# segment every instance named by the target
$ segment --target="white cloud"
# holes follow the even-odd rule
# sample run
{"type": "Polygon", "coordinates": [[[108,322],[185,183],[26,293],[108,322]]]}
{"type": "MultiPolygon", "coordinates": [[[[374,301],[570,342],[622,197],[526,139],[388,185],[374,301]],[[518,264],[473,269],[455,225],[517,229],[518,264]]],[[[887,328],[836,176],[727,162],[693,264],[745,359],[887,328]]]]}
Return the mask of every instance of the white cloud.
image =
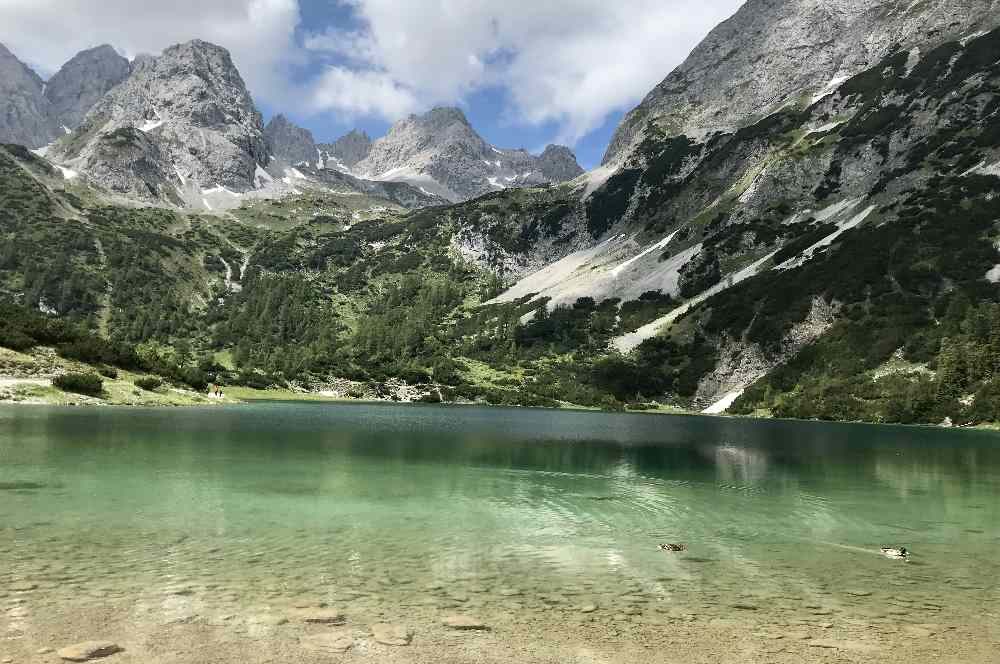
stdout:
{"type": "MultiPolygon", "coordinates": [[[[673,69],[713,26],[733,13],[744,0],[712,0],[696,3],[690,0],[508,0],[501,2],[482,0],[340,0],[351,6],[365,27],[359,32],[330,31],[313,35],[304,43],[307,49],[333,53],[364,66],[408,93],[419,106],[459,102],[470,92],[488,86],[505,87],[512,105],[508,112],[511,122],[533,124],[558,123],[562,140],[571,143],[599,125],[610,112],[634,105],[673,69]]],[[[330,109],[336,109],[336,95],[329,95],[330,109]]],[[[395,109],[385,108],[381,114],[391,118],[395,109]]]]}
{"type": "Polygon", "coordinates": [[[330,66],[313,85],[308,100],[310,109],[316,112],[328,109],[334,109],[349,116],[374,115],[394,119],[420,109],[420,104],[411,91],[401,86],[384,73],[372,71],[356,71],[337,66],[330,66]]]}
{"type": "Polygon", "coordinates": [[[252,91],[265,98],[280,98],[286,87],[283,69],[300,55],[294,41],[294,31],[299,22],[299,0],[100,0],[0,0],[0,40],[19,57],[38,69],[43,76],[53,73],[67,60],[81,50],[104,43],[111,43],[128,57],[141,53],[158,53],[170,45],[198,38],[224,46],[229,50],[252,91]]]}
{"type": "Polygon", "coordinates": [[[557,125],[560,141],[571,143],[602,123],[609,113],[633,106],[668,73],[713,26],[733,12],[744,0],[329,0],[332,15],[343,16],[345,7],[357,19],[356,26],[302,26],[298,0],[0,0],[0,42],[48,76],[79,50],[109,42],[130,56],[143,52],[155,53],[170,45],[198,37],[227,47],[256,98],[281,111],[335,114],[340,120],[365,114],[391,120],[436,104],[460,104],[473,92],[490,86],[505,89],[510,107],[498,110],[510,124],[557,125]],[[290,74],[296,64],[313,76],[293,83],[290,74]],[[303,28],[305,36],[297,42],[296,29],[303,28]]]}

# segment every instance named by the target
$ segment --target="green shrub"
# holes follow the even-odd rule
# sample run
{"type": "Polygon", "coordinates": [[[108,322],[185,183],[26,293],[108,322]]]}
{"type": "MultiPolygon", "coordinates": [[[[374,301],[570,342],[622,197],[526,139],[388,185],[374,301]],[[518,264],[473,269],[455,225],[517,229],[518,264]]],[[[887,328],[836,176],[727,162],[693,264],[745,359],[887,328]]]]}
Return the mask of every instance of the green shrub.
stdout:
{"type": "Polygon", "coordinates": [[[163,382],[160,378],[151,376],[137,379],[133,383],[140,388],[147,391],[153,391],[162,386],[163,382]]]}
{"type": "Polygon", "coordinates": [[[19,351],[27,350],[36,345],[33,339],[19,330],[4,327],[0,329],[0,347],[4,347],[12,350],[19,351]]]}
{"type": "Polygon", "coordinates": [[[103,389],[103,381],[101,377],[95,374],[69,373],[57,377],[53,379],[53,385],[62,391],[90,395],[98,395],[102,393],[103,389]]]}
{"type": "Polygon", "coordinates": [[[100,368],[99,367],[99,372],[103,377],[111,379],[117,379],[119,374],[117,369],[113,367],[105,366],[100,368]]]}

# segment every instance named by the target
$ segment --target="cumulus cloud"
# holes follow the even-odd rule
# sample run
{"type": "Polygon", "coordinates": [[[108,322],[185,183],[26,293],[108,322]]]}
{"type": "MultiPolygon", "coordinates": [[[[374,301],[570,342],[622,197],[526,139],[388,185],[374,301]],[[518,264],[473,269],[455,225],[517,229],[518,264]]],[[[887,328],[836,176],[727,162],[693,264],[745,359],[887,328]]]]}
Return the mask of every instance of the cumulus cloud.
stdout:
{"type": "Polygon", "coordinates": [[[309,109],[317,112],[328,109],[334,109],[349,116],[380,116],[390,118],[397,118],[420,109],[420,103],[410,89],[404,87],[382,72],[366,71],[357,71],[337,66],[330,66],[310,87],[308,94],[309,109]]]}
{"type": "Polygon", "coordinates": [[[0,0],[0,40],[17,55],[46,75],[53,73],[67,60],[82,49],[109,42],[129,58],[141,53],[157,53],[174,44],[198,38],[227,47],[251,89],[258,96],[277,98],[287,89],[285,67],[299,61],[302,53],[295,43],[295,31],[301,19],[297,0],[105,0],[0,0]]]}
{"type": "MultiPolygon", "coordinates": [[[[437,104],[460,104],[473,93],[486,88],[502,89],[508,107],[497,110],[510,125],[556,126],[560,142],[572,143],[603,123],[609,113],[633,106],[681,60],[709,29],[737,9],[742,0],[327,0],[329,25],[304,25],[298,0],[0,0],[0,41],[47,76],[78,51],[102,43],[111,43],[128,56],[157,52],[173,44],[198,37],[227,47],[256,98],[279,110],[302,113],[331,113],[341,121],[360,115],[392,120],[437,104]]],[[[323,12],[312,11],[310,21],[323,20],[323,12]]]]}
{"type": "Polygon", "coordinates": [[[633,105],[683,59],[710,28],[733,13],[744,0],[712,0],[696,3],[691,0],[508,0],[501,2],[482,0],[406,0],[340,0],[352,8],[363,27],[354,33],[336,29],[311,34],[304,43],[308,50],[333,53],[392,82],[422,106],[459,102],[470,92],[495,85],[504,88],[511,103],[507,113],[512,123],[558,124],[561,140],[572,143],[602,123],[609,113],[633,105]]]}

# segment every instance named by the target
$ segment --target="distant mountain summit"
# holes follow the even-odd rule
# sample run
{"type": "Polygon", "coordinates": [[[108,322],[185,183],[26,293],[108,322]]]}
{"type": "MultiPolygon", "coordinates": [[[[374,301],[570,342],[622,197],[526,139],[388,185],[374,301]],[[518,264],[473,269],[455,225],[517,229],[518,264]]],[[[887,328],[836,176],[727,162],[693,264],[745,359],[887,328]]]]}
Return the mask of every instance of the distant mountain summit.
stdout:
{"type": "Polygon", "coordinates": [[[353,130],[330,144],[322,144],[318,146],[328,164],[335,165],[347,170],[353,169],[356,165],[370,154],[373,142],[366,132],[353,130]]]}
{"type": "Polygon", "coordinates": [[[29,147],[36,148],[46,145],[61,134],[58,123],[54,119],[50,103],[44,94],[45,84],[37,74],[24,64],[2,44],[0,44],[0,142],[21,144],[29,147]]]}
{"type": "Polygon", "coordinates": [[[354,166],[355,173],[372,179],[409,182],[453,201],[461,201],[504,188],[533,186],[570,179],[583,173],[570,149],[551,146],[541,158],[522,150],[500,149],[487,143],[473,128],[462,111],[456,108],[436,108],[422,115],[412,115],[394,124],[386,136],[375,140],[368,155],[354,166]]]}
{"type": "Polygon", "coordinates": [[[312,163],[317,161],[319,154],[313,135],[310,131],[298,126],[291,122],[282,114],[277,114],[267,125],[264,131],[267,144],[271,154],[286,161],[290,164],[312,163]]]}
{"type": "Polygon", "coordinates": [[[72,130],[79,126],[90,109],[110,90],[127,79],[131,73],[131,66],[128,60],[119,54],[109,45],[102,45],[79,53],[66,63],[47,83],[45,90],[45,97],[50,103],[53,118],[61,127],[72,130]]]}
{"type": "Polygon", "coordinates": [[[136,59],[130,77],[107,93],[90,111],[76,132],[60,140],[49,153],[53,158],[86,172],[91,179],[108,189],[135,198],[171,200],[178,203],[199,197],[204,190],[221,188],[240,193],[255,188],[258,168],[268,162],[269,156],[261,117],[227,50],[199,39],[165,49],[161,56],[136,59]]]}
{"type": "Polygon", "coordinates": [[[506,188],[532,186],[571,180],[584,172],[568,147],[549,145],[539,157],[524,150],[499,149],[486,142],[473,128],[462,111],[456,108],[436,108],[422,115],[413,115],[394,124],[385,136],[374,141],[365,133],[355,130],[331,143],[316,144],[311,132],[295,125],[282,115],[275,116],[264,131],[272,154],[290,165],[303,165],[322,170],[336,170],[359,178],[384,182],[406,183],[421,190],[426,195],[457,202],[506,188]]]}

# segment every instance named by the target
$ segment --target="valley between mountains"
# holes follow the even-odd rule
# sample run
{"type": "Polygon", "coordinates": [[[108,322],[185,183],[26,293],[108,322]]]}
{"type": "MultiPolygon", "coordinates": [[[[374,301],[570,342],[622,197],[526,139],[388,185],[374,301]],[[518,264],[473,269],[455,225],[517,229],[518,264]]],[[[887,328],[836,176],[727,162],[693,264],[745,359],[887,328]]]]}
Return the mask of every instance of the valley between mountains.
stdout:
{"type": "Polygon", "coordinates": [[[624,119],[600,168],[584,173],[567,147],[550,146],[540,154],[490,145],[477,134],[460,109],[440,108],[404,119],[376,140],[358,131],[326,144],[279,114],[266,125],[224,47],[197,40],[128,62],[109,47],[82,53],[47,83],[0,47],[0,376],[0,399],[179,404],[217,384],[232,398],[270,389],[288,395],[715,413],[831,420],[965,425],[1000,422],[1000,7],[994,0],[749,0],[737,14],[717,28],[624,119]],[[46,385],[53,376],[91,374],[97,383],[70,398],[46,385]]]}

